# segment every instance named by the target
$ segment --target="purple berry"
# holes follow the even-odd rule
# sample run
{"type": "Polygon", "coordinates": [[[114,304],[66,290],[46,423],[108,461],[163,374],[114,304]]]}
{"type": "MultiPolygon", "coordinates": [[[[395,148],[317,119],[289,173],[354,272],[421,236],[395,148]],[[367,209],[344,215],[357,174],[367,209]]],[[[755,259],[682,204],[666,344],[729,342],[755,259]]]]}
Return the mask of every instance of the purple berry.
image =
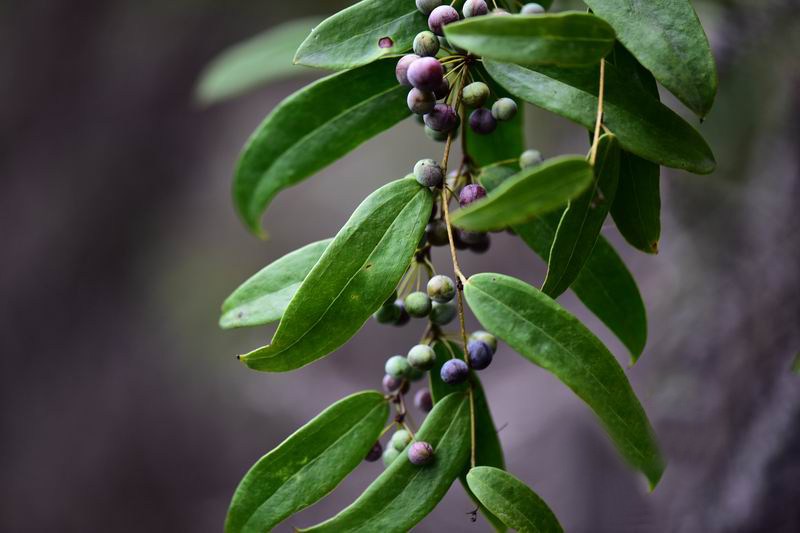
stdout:
{"type": "Polygon", "coordinates": [[[424,119],[426,126],[437,132],[449,132],[457,125],[458,121],[457,115],[454,109],[449,105],[442,103],[438,103],[430,113],[424,115],[424,119]]]}
{"type": "Polygon", "coordinates": [[[434,94],[437,100],[443,99],[447,97],[450,91],[450,85],[448,79],[443,79],[439,87],[435,91],[434,89],[434,94]]]}
{"type": "Polygon", "coordinates": [[[433,159],[421,159],[415,165],[413,171],[413,175],[420,185],[427,187],[440,187],[442,184],[444,176],[444,172],[441,166],[433,159]]]}
{"type": "Polygon", "coordinates": [[[469,184],[463,187],[459,195],[459,206],[464,207],[486,196],[486,192],[485,188],[477,184],[469,184]]]}
{"type": "Polygon", "coordinates": [[[415,394],[414,401],[415,406],[419,409],[424,412],[430,412],[433,406],[432,396],[427,388],[425,389],[421,389],[415,394]]]}
{"type": "Polygon", "coordinates": [[[486,234],[482,232],[477,232],[465,230],[460,230],[460,237],[463,242],[469,246],[479,243],[483,238],[486,234]]]}
{"type": "Polygon", "coordinates": [[[484,108],[480,108],[475,110],[470,114],[469,121],[471,129],[478,134],[491,134],[496,128],[497,122],[490,110],[484,108]]]}
{"type": "Polygon", "coordinates": [[[364,459],[368,462],[374,462],[381,458],[383,452],[383,448],[380,442],[376,442],[370,450],[364,459]]]}
{"type": "Polygon", "coordinates": [[[446,383],[452,385],[460,384],[466,380],[469,374],[469,369],[466,363],[460,359],[449,359],[442,367],[440,373],[441,379],[446,383]]]}
{"type": "Polygon", "coordinates": [[[462,11],[465,18],[470,18],[472,17],[486,15],[488,12],[488,7],[485,0],[466,0],[463,6],[462,11]]]}
{"type": "Polygon", "coordinates": [[[424,57],[415,60],[409,66],[407,70],[407,78],[412,86],[424,91],[433,91],[439,87],[443,79],[444,72],[441,63],[436,59],[432,57],[424,57]]]}
{"type": "Polygon", "coordinates": [[[420,59],[420,56],[413,54],[407,54],[402,56],[396,65],[395,72],[397,80],[401,85],[410,86],[412,85],[408,78],[407,73],[410,65],[418,59],[420,59]]]}
{"type": "Polygon", "coordinates": [[[386,374],[383,379],[382,384],[384,390],[389,393],[397,391],[401,387],[403,383],[403,379],[399,378],[386,374]]]}
{"type": "Polygon", "coordinates": [[[489,346],[493,353],[495,353],[497,349],[497,338],[493,335],[485,331],[481,330],[477,330],[470,335],[468,341],[478,340],[483,342],[489,346]]]}
{"type": "Polygon", "coordinates": [[[431,31],[438,35],[444,35],[443,26],[459,20],[458,12],[452,7],[447,5],[443,5],[435,8],[430,14],[428,20],[428,25],[431,31]]]}
{"type": "Polygon", "coordinates": [[[407,103],[408,107],[411,112],[419,115],[423,115],[432,111],[436,103],[436,98],[432,92],[422,91],[416,88],[412,88],[409,92],[407,98],[407,103]]]}
{"type": "Polygon", "coordinates": [[[410,462],[415,465],[420,466],[430,463],[432,461],[434,454],[434,449],[429,443],[422,441],[412,443],[408,450],[408,457],[410,462]]]}
{"type": "Polygon", "coordinates": [[[410,321],[410,316],[405,308],[404,303],[402,299],[397,299],[393,305],[401,310],[398,318],[392,323],[395,326],[402,326],[406,324],[410,321]]]}
{"type": "Polygon", "coordinates": [[[473,340],[468,342],[467,346],[467,350],[471,368],[478,370],[486,369],[492,361],[493,355],[493,351],[489,345],[479,340],[473,340]]]}

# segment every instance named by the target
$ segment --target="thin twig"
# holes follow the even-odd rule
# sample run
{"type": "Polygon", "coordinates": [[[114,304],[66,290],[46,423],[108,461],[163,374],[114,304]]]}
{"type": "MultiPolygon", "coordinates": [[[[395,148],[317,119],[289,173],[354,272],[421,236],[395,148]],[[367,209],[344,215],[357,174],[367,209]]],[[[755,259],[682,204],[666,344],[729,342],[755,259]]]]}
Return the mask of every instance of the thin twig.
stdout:
{"type": "Polygon", "coordinates": [[[603,114],[604,96],[605,59],[601,59],[600,64],[599,85],[597,114],[594,132],[590,161],[590,163],[594,166],[596,159],[598,143],[599,140],[603,114]]]}

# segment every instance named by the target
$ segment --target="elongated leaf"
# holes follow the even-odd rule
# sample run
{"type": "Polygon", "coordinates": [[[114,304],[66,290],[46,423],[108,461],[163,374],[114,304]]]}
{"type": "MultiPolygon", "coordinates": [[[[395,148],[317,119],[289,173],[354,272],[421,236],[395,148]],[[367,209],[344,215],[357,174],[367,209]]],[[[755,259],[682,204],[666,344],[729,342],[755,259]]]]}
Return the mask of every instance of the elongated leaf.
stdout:
{"type": "Polygon", "coordinates": [[[406,270],[423,233],[432,208],[431,190],[422,187],[411,177],[387,184],[369,196],[356,210],[328,247],[300,286],[285,312],[270,344],[240,357],[248,366],[257,370],[277,372],[299,368],[336,350],[354,335],[371,315],[392,293],[406,270]]]}
{"type": "Polygon", "coordinates": [[[607,348],[579,321],[546,295],[520,280],[505,275],[484,273],[471,276],[465,286],[465,295],[470,307],[484,328],[509,344],[512,348],[532,362],[551,372],[585,401],[598,417],[621,453],[632,466],[644,473],[653,489],[661,477],[664,467],[649,421],[621,368],[607,348]]]}
{"type": "MultiPolygon", "coordinates": [[[[716,164],[711,150],[701,135],[684,120],[618,71],[612,64],[606,64],[605,70],[604,123],[609,131],[616,135],[623,149],[662,165],[686,170],[700,174],[707,174],[713,171],[716,164]]],[[[531,69],[511,64],[485,60],[484,66],[492,77],[514,95],[538,106],[565,117],[588,128],[593,128],[596,117],[599,80],[598,68],[571,68],[539,67],[531,69]]]]}
{"type": "Polygon", "coordinates": [[[619,144],[613,135],[605,134],[599,139],[595,167],[595,180],[592,186],[579,196],[571,200],[561,219],[549,254],[547,275],[542,288],[543,292],[554,298],[560,295],[575,281],[592,252],[616,193],[619,176],[619,144]]]}
{"type": "Polygon", "coordinates": [[[498,187],[498,186],[518,172],[519,168],[511,164],[499,163],[481,167],[480,173],[478,177],[480,182],[489,193],[498,187]]]}
{"type": "Polygon", "coordinates": [[[469,401],[465,394],[452,394],[437,403],[416,435],[417,440],[427,442],[434,447],[434,460],[430,465],[416,466],[410,463],[406,454],[402,453],[366,490],[356,501],[337,515],[322,523],[301,531],[342,533],[358,531],[369,532],[408,531],[428,514],[442,498],[469,460],[469,401]]]}
{"type": "Polygon", "coordinates": [[[717,75],[713,56],[705,33],[689,0],[671,0],[624,2],[616,0],[585,0],[595,14],[609,22],[616,31],[619,39],[647,69],[651,71],[659,82],[702,118],[711,109],[717,89],[717,75]]]}
{"type": "Polygon", "coordinates": [[[307,69],[293,65],[292,61],[295,50],[306,36],[310,28],[321,20],[316,17],[298,19],[278,25],[247,40],[232,46],[222,52],[210,62],[201,75],[196,88],[196,99],[202,104],[211,104],[232,98],[267,83],[295,75],[307,73],[307,69]]]}
{"type": "MultiPolygon", "coordinates": [[[[470,372],[470,381],[473,385],[475,408],[476,448],[475,452],[477,465],[485,465],[503,469],[505,465],[503,451],[496,428],[483,388],[478,377],[475,372],[470,372]]],[[[434,345],[436,360],[434,367],[430,370],[429,377],[430,391],[434,402],[438,402],[448,394],[457,393],[466,393],[468,386],[467,382],[457,385],[449,385],[444,383],[440,377],[441,368],[445,362],[454,357],[463,359],[463,351],[455,342],[441,341],[434,345]]],[[[502,532],[506,529],[502,521],[488,511],[472,493],[466,482],[466,474],[469,464],[460,476],[462,484],[469,495],[478,506],[489,523],[498,531],[502,532]]]]}
{"type": "Polygon", "coordinates": [[[566,12],[557,14],[535,15],[491,16],[475,17],[447,25],[443,29],[449,42],[485,58],[528,66],[537,65],[582,66],[595,64],[613,49],[615,38],[614,30],[602,19],[586,13],[566,12]]]}
{"type": "Polygon", "coordinates": [[[593,180],[592,166],[581,156],[561,156],[549,160],[536,167],[525,169],[505,181],[486,198],[457,211],[452,217],[452,223],[462,228],[473,231],[485,231],[502,229],[525,221],[563,205],[586,189],[593,180]]]}
{"type": "Polygon", "coordinates": [[[389,413],[388,403],[382,394],[376,391],[364,391],[345,398],[332,405],[262,458],[250,469],[240,483],[232,499],[225,525],[225,533],[263,532],[269,530],[289,516],[317,501],[334,489],[365,457],[378,438],[389,413]]]}
{"type": "Polygon", "coordinates": [[[294,61],[299,64],[308,66],[338,70],[364,65],[386,56],[399,54],[409,50],[417,33],[427,28],[427,18],[416,8],[415,0],[362,0],[356,4],[328,18],[315,28],[298,49],[294,61]]]}
{"type": "Polygon", "coordinates": [[[223,329],[267,324],[279,320],[299,286],[316,263],[332,239],[327,239],[309,244],[276,260],[251,277],[228,297],[223,304],[220,325],[223,329]]]}
{"type": "Polygon", "coordinates": [[[271,200],[279,191],[297,183],[333,162],[370,138],[394,125],[410,113],[405,102],[407,89],[398,85],[393,73],[394,67],[391,61],[384,61],[321,79],[289,97],[273,110],[250,138],[239,161],[235,174],[233,194],[236,207],[246,224],[254,231],[259,231],[259,218],[271,200]]]}
{"type": "Polygon", "coordinates": [[[500,469],[484,466],[478,466],[470,470],[467,476],[467,481],[470,488],[480,501],[504,522],[508,526],[521,533],[557,533],[563,531],[556,517],[543,500],[521,481],[512,475],[500,469]]]}

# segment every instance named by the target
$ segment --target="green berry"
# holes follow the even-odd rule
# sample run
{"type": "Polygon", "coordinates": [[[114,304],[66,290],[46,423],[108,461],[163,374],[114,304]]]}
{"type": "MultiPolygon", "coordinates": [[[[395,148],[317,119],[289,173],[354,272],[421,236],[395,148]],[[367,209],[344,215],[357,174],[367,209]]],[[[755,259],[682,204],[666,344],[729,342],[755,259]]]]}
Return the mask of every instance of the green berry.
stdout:
{"type": "Polygon", "coordinates": [[[396,378],[403,378],[407,376],[410,369],[410,366],[406,358],[401,355],[396,355],[391,357],[386,361],[385,368],[386,374],[396,378]]]}
{"type": "Polygon", "coordinates": [[[430,279],[427,285],[427,292],[429,297],[435,302],[442,303],[449,302],[455,295],[456,289],[453,280],[447,276],[443,275],[436,275],[430,279]]]}
{"type": "Polygon", "coordinates": [[[373,316],[378,323],[385,324],[393,324],[401,317],[402,309],[394,304],[394,300],[390,303],[385,303],[375,312],[373,316]]]}
{"type": "Polygon", "coordinates": [[[537,15],[545,13],[544,7],[537,3],[528,3],[523,5],[520,12],[521,14],[532,15],[537,15]]]}
{"type": "Polygon", "coordinates": [[[519,159],[519,164],[521,169],[531,168],[540,164],[543,160],[541,153],[537,150],[529,149],[522,153],[519,159]]]}
{"type": "Polygon", "coordinates": [[[409,315],[416,318],[422,318],[428,315],[431,309],[431,301],[427,294],[418,290],[417,292],[413,292],[406,296],[404,302],[405,308],[409,315]]]}
{"type": "Polygon", "coordinates": [[[417,34],[413,42],[413,47],[414,53],[422,57],[434,57],[438,53],[440,46],[438,38],[432,31],[424,31],[417,34]]]}
{"type": "Polygon", "coordinates": [[[390,446],[384,450],[382,457],[384,465],[387,467],[398,458],[401,452],[390,446]]]}
{"type": "Polygon", "coordinates": [[[407,376],[408,381],[412,381],[415,382],[421,379],[425,376],[425,372],[416,368],[411,367],[409,371],[408,378],[407,376]]]}
{"type": "Polygon", "coordinates": [[[424,130],[425,134],[431,139],[437,142],[445,142],[449,136],[448,132],[441,132],[434,130],[425,124],[424,130]]]}
{"type": "Polygon", "coordinates": [[[503,97],[494,102],[491,110],[493,117],[499,121],[507,121],[513,119],[518,110],[516,102],[510,98],[503,97]]]}
{"type": "Polygon", "coordinates": [[[452,302],[443,303],[434,302],[429,317],[430,322],[437,325],[445,325],[451,322],[456,317],[457,311],[456,305],[452,302]]]}
{"type": "Polygon", "coordinates": [[[415,165],[413,171],[414,175],[419,184],[428,187],[439,187],[442,185],[444,174],[442,167],[434,159],[421,159],[415,165]]]}
{"type": "Polygon", "coordinates": [[[464,104],[470,107],[477,108],[481,107],[489,97],[490,93],[489,87],[484,83],[480,81],[475,81],[465,86],[462,92],[462,100],[464,104]]]}
{"type": "Polygon", "coordinates": [[[398,429],[392,436],[390,440],[391,446],[397,450],[402,451],[413,440],[411,434],[407,430],[403,429],[398,429]]]}
{"type": "Polygon", "coordinates": [[[495,336],[485,331],[478,330],[470,334],[468,341],[471,341],[475,340],[484,342],[490,347],[493,353],[496,352],[497,346],[497,340],[495,336]]]}
{"type": "Polygon", "coordinates": [[[435,362],[435,352],[429,345],[419,344],[410,349],[407,356],[407,360],[411,367],[421,370],[428,370],[434,366],[435,362]]]}

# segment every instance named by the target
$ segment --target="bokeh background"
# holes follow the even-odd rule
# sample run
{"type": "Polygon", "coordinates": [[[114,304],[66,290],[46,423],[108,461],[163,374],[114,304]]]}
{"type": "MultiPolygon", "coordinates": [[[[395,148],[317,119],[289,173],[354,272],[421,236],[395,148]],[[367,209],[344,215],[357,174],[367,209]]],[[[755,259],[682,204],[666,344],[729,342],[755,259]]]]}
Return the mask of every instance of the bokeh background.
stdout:
{"type": "MultiPolygon", "coordinates": [[[[220,302],[235,286],[266,263],[303,244],[332,235],[364,197],[381,184],[405,174],[416,159],[440,156],[441,146],[428,140],[412,119],[369,142],[323,172],[279,196],[264,218],[270,241],[253,239],[235,217],[229,193],[233,164],[247,136],[278,101],[311,79],[308,74],[205,110],[192,101],[193,87],[204,65],[223,48],[278,23],[301,16],[330,13],[348,4],[343,1],[80,0],[5,0],[0,3],[0,217],[3,239],[0,267],[0,530],[6,532],[221,531],[228,501],[241,476],[256,459],[329,404],[354,391],[379,386],[385,357],[408,348],[419,335],[418,327],[389,328],[370,323],[351,342],[330,357],[291,374],[271,375],[247,371],[233,356],[268,341],[272,329],[224,332],[216,327],[220,302]]],[[[536,489],[572,532],[800,532],[800,377],[790,370],[800,346],[800,245],[797,202],[800,198],[800,2],[788,0],[694,2],[708,31],[720,67],[720,90],[716,105],[701,130],[715,149],[720,168],[710,177],[665,171],[662,182],[664,232],[659,256],[632,252],[609,226],[604,232],[621,251],[640,284],[650,318],[649,344],[639,364],[627,371],[653,422],[670,464],[659,487],[649,495],[641,478],[624,466],[587,408],[551,376],[503,347],[483,378],[506,451],[508,468],[536,489]]],[[[545,270],[540,260],[511,236],[498,235],[488,255],[463,257],[465,271],[498,270],[538,284],[545,270]]],[[[529,108],[528,143],[548,154],[586,151],[585,131],[561,119],[529,108]]],[[[380,464],[364,464],[329,497],[278,528],[310,525],[348,504],[381,470],[380,464]]],[[[439,507],[417,527],[418,531],[487,531],[485,522],[469,522],[470,503],[456,484],[439,507]]],[[[589,324],[624,362],[624,349],[569,293],[561,301],[589,324]]],[[[436,261],[447,272],[447,256],[440,250],[436,261]]]]}

